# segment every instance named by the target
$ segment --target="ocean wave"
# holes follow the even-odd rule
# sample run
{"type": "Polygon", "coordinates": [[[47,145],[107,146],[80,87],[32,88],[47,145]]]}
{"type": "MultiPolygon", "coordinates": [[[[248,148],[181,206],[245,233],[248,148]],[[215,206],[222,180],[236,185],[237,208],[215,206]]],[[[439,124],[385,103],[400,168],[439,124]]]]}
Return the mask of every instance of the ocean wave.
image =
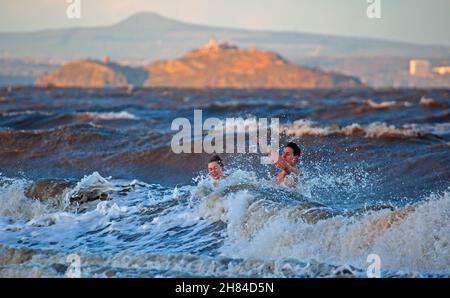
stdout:
{"type": "Polygon", "coordinates": [[[409,124],[404,127],[408,127],[414,130],[421,131],[430,134],[440,136],[446,135],[450,134],[450,122],[447,122],[443,123],[423,124],[409,124]]]}
{"type": "Polygon", "coordinates": [[[295,121],[292,125],[284,126],[279,130],[289,136],[299,137],[306,136],[319,136],[323,137],[333,135],[356,136],[362,136],[368,138],[412,138],[423,137],[428,133],[411,128],[407,126],[402,127],[398,127],[381,122],[375,122],[368,125],[363,125],[356,123],[343,127],[338,125],[328,126],[318,126],[313,121],[302,119],[295,121]]]}
{"type": "Polygon", "coordinates": [[[103,177],[97,172],[92,173],[92,174],[84,176],[75,186],[68,191],[64,193],[64,201],[68,203],[73,202],[81,203],[96,200],[103,200],[107,199],[109,194],[116,192],[120,190],[120,188],[116,186],[109,181],[103,177]]]}
{"type": "Polygon", "coordinates": [[[429,97],[421,97],[419,104],[424,107],[427,108],[448,108],[448,105],[437,100],[433,98],[429,97]]]}
{"type": "MultiPolygon", "coordinates": [[[[87,124],[57,127],[52,129],[30,130],[16,130],[10,129],[0,130],[0,139],[4,148],[11,148],[9,149],[32,155],[36,150],[45,148],[45,152],[49,153],[48,147],[54,149],[59,147],[61,148],[72,145],[74,146],[84,144],[84,145],[106,140],[109,131],[105,130],[99,130],[92,124],[87,123],[87,124]]],[[[41,156],[44,153],[40,152],[41,156]]]]}
{"type": "Polygon", "coordinates": [[[412,105],[413,104],[407,101],[400,102],[392,101],[387,101],[377,102],[370,99],[364,100],[365,101],[363,102],[371,108],[376,109],[386,109],[396,107],[411,107],[412,105]]]}
{"type": "MultiPolygon", "coordinates": [[[[93,173],[85,176],[78,182],[66,180],[48,179],[41,179],[34,181],[24,179],[8,178],[0,175],[0,216],[4,216],[19,219],[32,219],[37,218],[45,214],[67,210],[73,212],[79,211],[79,204],[95,201],[102,201],[107,200],[112,193],[125,193],[131,189],[136,182],[132,182],[126,185],[116,185],[110,182],[107,178],[103,178],[97,171],[93,173]]],[[[97,208],[104,210],[106,205],[97,208]]]]}
{"type": "Polygon", "coordinates": [[[281,206],[272,202],[255,200],[247,193],[239,193],[229,200],[230,207],[224,211],[229,238],[221,250],[224,255],[244,258],[267,259],[292,258],[304,261],[313,260],[330,264],[350,264],[358,268],[365,268],[367,255],[376,254],[380,256],[383,270],[426,273],[433,274],[450,274],[450,237],[450,226],[448,220],[450,213],[450,190],[440,195],[433,195],[412,208],[390,210],[386,209],[364,213],[358,216],[346,216],[342,215],[324,216],[318,221],[309,222],[304,220],[304,214],[311,212],[311,208],[300,208],[296,206],[281,206]]]}
{"type": "Polygon", "coordinates": [[[26,111],[21,111],[7,112],[1,113],[0,116],[5,117],[12,117],[26,115],[35,115],[50,116],[55,114],[56,113],[42,111],[30,110],[24,110],[26,111]]]}
{"type": "Polygon", "coordinates": [[[197,177],[195,185],[186,185],[170,189],[137,181],[118,181],[95,172],[82,178],[59,196],[67,198],[94,191],[108,194],[108,201],[93,201],[90,209],[80,213],[77,209],[38,209],[33,213],[26,213],[25,207],[37,203],[46,208],[44,203],[23,196],[25,189],[32,182],[15,179],[5,180],[1,193],[18,198],[22,205],[19,213],[1,212],[0,276],[62,276],[66,270],[67,247],[81,256],[85,277],[166,276],[240,276],[288,277],[325,276],[365,276],[366,259],[369,254],[378,254],[381,259],[383,276],[450,276],[450,226],[448,220],[450,213],[450,190],[423,198],[420,202],[410,206],[385,207],[373,205],[366,208],[346,211],[333,208],[311,198],[310,194],[301,192],[301,188],[291,189],[271,183],[270,179],[261,178],[254,172],[229,170],[217,188],[213,187],[210,179],[202,176],[197,177]],[[30,219],[23,224],[19,221],[3,221],[12,214],[12,218],[30,219]],[[87,253],[82,243],[92,243],[87,253]],[[32,267],[32,271],[23,271],[24,265],[32,267]],[[15,181],[20,181],[17,187],[11,187],[15,181]],[[18,246],[17,239],[25,240],[18,246]]]}
{"type": "Polygon", "coordinates": [[[269,99],[263,100],[249,99],[244,100],[231,100],[220,102],[219,101],[212,103],[208,104],[202,108],[207,108],[215,110],[223,111],[228,110],[238,110],[251,109],[258,108],[263,106],[269,109],[284,108],[301,108],[306,107],[312,105],[309,101],[305,100],[287,101],[289,102],[281,101],[274,101],[269,99]]]}
{"type": "Polygon", "coordinates": [[[83,119],[100,120],[139,120],[139,117],[127,111],[121,111],[119,112],[87,112],[79,113],[78,116],[83,119]]]}
{"type": "MultiPolygon", "coordinates": [[[[305,262],[289,259],[274,260],[242,259],[223,257],[212,257],[187,254],[170,255],[123,252],[116,254],[104,254],[100,255],[82,252],[76,254],[81,263],[80,277],[100,278],[115,277],[209,277],[340,277],[365,277],[365,271],[346,265],[339,266],[321,263],[315,261],[305,262]]],[[[16,248],[0,245],[0,277],[62,277],[67,276],[69,267],[69,254],[50,250],[16,248]]],[[[401,273],[392,276],[399,276],[408,277],[406,273],[401,273]]]]}
{"type": "MultiPolygon", "coordinates": [[[[354,136],[359,136],[376,139],[385,138],[411,138],[424,137],[431,134],[441,135],[443,131],[447,129],[447,124],[422,125],[412,124],[406,124],[401,127],[397,127],[383,122],[375,122],[365,125],[355,123],[345,126],[336,125],[326,126],[321,126],[310,120],[306,119],[299,119],[288,125],[280,125],[279,132],[287,135],[296,137],[311,136],[316,136],[325,137],[333,135],[354,136]]],[[[225,132],[226,134],[255,132],[259,129],[264,128],[270,130],[274,128],[274,124],[270,121],[263,125],[259,124],[258,119],[252,117],[248,118],[239,118],[227,120],[222,120],[212,129],[207,133],[213,135],[218,132],[225,132]]]]}
{"type": "Polygon", "coordinates": [[[316,202],[295,190],[288,190],[256,177],[231,174],[231,179],[212,192],[205,191],[205,186],[201,183],[197,186],[203,199],[198,211],[201,216],[226,222],[227,237],[224,244],[220,249],[222,256],[261,260],[297,259],[306,262],[312,261],[336,265],[349,264],[357,268],[363,269],[367,267],[367,257],[372,253],[380,256],[384,273],[389,274],[396,272],[450,275],[450,222],[450,188],[442,193],[432,194],[423,198],[417,204],[402,206],[382,206],[374,205],[359,209],[345,211],[333,209],[323,204],[316,202]]]}
{"type": "Polygon", "coordinates": [[[24,179],[18,179],[8,178],[0,175],[0,216],[21,219],[19,218],[30,219],[39,216],[48,212],[48,206],[37,200],[31,200],[25,195],[25,191],[31,183],[31,181],[24,179]]]}

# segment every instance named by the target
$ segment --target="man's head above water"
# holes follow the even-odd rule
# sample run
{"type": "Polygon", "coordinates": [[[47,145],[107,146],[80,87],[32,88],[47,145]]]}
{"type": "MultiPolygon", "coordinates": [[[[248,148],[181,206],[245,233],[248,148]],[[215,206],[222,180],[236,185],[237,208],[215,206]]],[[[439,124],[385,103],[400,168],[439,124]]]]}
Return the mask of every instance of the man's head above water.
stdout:
{"type": "Polygon", "coordinates": [[[214,179],[218,179],[222,177],[222,174],[224,170],[224,166],[222,161],[220,157],[217,155],[215,155],[209,160],[208,165],[208,172],[210,176],[214,179]]]}
{"type": "Polygon", "coordinates": [[[295,165],[298,161],[300,157],[301,153],[301,149],[300,148],[297,144],[293,142],[289,142],[285,147],[282,152],[281,157],[291,165],[295,165]]]}

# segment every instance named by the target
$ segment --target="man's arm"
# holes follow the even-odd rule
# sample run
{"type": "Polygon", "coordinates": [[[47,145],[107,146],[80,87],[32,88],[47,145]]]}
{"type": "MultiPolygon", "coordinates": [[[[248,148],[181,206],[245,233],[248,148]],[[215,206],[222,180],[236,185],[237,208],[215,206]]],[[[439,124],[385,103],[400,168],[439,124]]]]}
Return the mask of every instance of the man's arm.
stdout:
{"type": "Polygon", "coordinates": [[[289,165],[287,162],[280,158],[279,158],[275,165],[282,170],[287,172],[287,174],[294,173],[294,174],[299,175],[299,171],[297,167],[289,165]]]}
{"type": "Polygon", "coordinates": [[[289,165],[288,163],[281,158],[278,154],[274,153],[271,149],[266,146],[266,144],[260,143],[258,139],[258,144],[259,144],[262,151],[269,155],[272,160],[276,166],[280,169],[284,171],[288,174],[293,173],[297,175],[299,175],[299,171],[297,167],[289,165]]]}

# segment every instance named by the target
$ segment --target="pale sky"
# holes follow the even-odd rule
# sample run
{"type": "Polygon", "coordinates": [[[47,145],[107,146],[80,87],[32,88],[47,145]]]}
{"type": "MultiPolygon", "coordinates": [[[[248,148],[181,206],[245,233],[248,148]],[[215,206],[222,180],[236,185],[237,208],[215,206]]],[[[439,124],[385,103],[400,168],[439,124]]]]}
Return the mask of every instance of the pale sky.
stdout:
{"type": "Polygon", "coordinates": [[[381,19],[369,19],[366,14],[369,0],[81,0],[81,19],[68,19],[66,15],[69,0],[0,0],[0,32],[25,31],[54,28],[81,27],[113,24],[137,12],[152,11],[167,17],[191,23],[225,27],[268,30],[296,31],[336,35],[378,38],[426,44],[435,44],[450,45],[450,0],[379,0],[381,4],[381,19]]]}

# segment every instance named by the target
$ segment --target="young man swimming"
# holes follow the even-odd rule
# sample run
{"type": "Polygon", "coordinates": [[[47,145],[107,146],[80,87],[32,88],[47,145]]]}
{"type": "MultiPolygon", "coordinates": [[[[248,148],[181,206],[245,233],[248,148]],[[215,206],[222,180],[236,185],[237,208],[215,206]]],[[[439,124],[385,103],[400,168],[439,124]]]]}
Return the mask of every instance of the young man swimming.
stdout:
{"type": "Polygon", "coordinates": [[[209,160],[208,165],[208,172],[210,176],[214,179],[213,184],[214,187],[217,187],[221,178],[223,178],[224,165],[221,159],[218,155],[215,155],[209,160]]]}
{"type": "Polygon", "coordinates": [[[281,170],[276,177],[275,183],[279,184],[283,184],[289,187],[296,187],[298,182],[298,178],[300,174],[300,171],[298,167],[298,162],[300,158],[301,154],[301,149],[297,144],[293,142],[289,142],[285,147],[282,152],[281,156],[274,152],[265,145],[258,142],[260,144],[261,150],[270,156],[276,167],[277,167],[281,170]]]}

